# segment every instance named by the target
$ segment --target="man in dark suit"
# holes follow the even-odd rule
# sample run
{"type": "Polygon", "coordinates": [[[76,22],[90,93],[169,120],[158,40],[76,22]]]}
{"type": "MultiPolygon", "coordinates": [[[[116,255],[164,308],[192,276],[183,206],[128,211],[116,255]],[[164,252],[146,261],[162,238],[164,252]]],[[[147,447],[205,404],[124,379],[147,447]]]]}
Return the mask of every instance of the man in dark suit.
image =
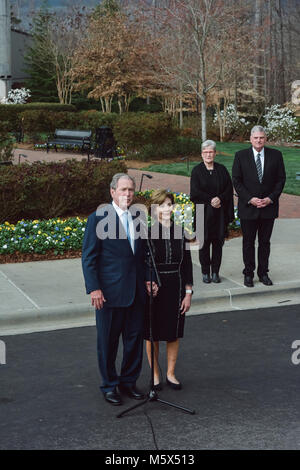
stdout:
{"type": "Polygon", "coordinates": [[[233,184],[238,196],[238,214],[240,218],[243,235],[244,286],[253,287],[253,280],[255,268],[255,239],[258,234],[258,263],[257,272],[260,282],[268,286],[273,284],[268,275],[270,248],[270,240],[275,218],[278,218],[279,200],[286,180],[283,158],[280,151],[266,147],[266,134],[264,128],[256,125],[251,131],[250,141],[253,147],[239,151],[235,155],[232,171],[233,184]]]}
{"type": "Polygon", "coordinates": [[[143,348],[144,314],[146,297],[145,272],[146,242],[141,238],[136,239],[135,224],[129,208],[133,200],[135,188],[135,181],[126,174],[120,173],[113,176],[110,189],[113,203],[98,207],[97,211],[89,216],[84,237],[82,255],[82,265],[86,288],[86,292],[91,295],[91,301],[96,310],[97,342],[99,368],[103,382],[100,388],[108,402],[114,405],[120,405],[122,401],[117,389],[135,399],[141,399],[145,396],[136,388],[136,381],[141,371],[143,348]],[[120,376],[117,374],[115,364],[120,334],[123,338],[123,359],[120,376]]]}

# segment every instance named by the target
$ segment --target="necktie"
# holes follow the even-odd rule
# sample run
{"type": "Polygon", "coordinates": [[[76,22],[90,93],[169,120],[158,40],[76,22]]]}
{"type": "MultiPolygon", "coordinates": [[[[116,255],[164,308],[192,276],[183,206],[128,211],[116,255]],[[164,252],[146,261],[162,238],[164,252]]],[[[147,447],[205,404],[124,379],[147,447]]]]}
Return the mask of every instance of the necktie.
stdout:
{"type": "Polygon", "coordinates": [[[262,182],[262,178],[263,176],[262,172],[262,168],[260,156],[260,153],[258,153],[256,159],[256,164],[258,176],[260,183],[262,182]]]}
{"type": "Polygon", "coordinates": [[[126,210],[123,214],[124,222],[124,226],[126,233],[127,238],[132,248],[132,243],[131,239],[129,226],[128,213],[126,210]]]}

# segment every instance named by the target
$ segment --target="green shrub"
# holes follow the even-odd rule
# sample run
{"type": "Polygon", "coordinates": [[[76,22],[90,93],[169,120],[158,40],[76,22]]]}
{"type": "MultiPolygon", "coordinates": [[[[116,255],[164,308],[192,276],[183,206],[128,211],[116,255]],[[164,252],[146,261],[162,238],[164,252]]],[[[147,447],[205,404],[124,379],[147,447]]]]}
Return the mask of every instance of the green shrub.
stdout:
{"type": "Polygon", "coordinates": [[[45,111],[43,112],[47,113],[51,111],[61,112],[74,111],[77,109],[72,105],[63,105],[56,103],[28,103],[26,104],[10,104],[6,105],[2,104],[0,106],[0,121],[4,121],[8,123],[9,131],[14,132],[18,131],[21,126],[20,118],[20,114],[25,111],[36,110],[45,111]]]}
{"type": "Polygon", "coordinates": [[[13,157],[13,142],[8,131],[8,124],[0,121],[0,161],[11,161],[13,157]]]}
{"type": "Polygon", "coordinates": [[[113,126],[114,136],[119,145],[127,152],[133,152],[141,150],[147,145],[155,143],[156,147],[162,145],[176,138],[178,131],[175,127],[172,119],[170,116],[163,113],[156,114],[142,113],[126,113],[117,118],[113,126]]]}
{"type": "Polygon", "coordinates": [[[0,167],[0,224],[6,221],[14,223],[22,219],[44,219],[81,214],[87,214],[95,210],[99,204],[110,200],[109,185],[112,177],[115,173],[127,171],[124,162],[120,161],[107,162],[70,160],[66,162],[45,163],[37,162],[30,165],[25,163],[8,167],[0,167]]]}
{"type": "Polygon", "coordinates": [[[199,156],[201,153],[201,140],[199,139],[186,138],[182,137],[177,137],[177,138],[157,146],[155,143],[148,144],[142,148],[142,150],[137,154],[135,158],[145,161],[155,159],[161,159],[178,157],[191,156],[199,156]]]}
{"type": "Polygon", "coordinates": [[[112,126],[116,118],[116,115],[112,114],[101,113],[93,110],[78,112],[65,112],[63,113],[50,111],[46,112],[43,110],[28,110],[30,111],[25,111],[20,114],[23,132],[28,135],[31,136],[41,133],[53,134],[56,128],[65,129],[81,130],[90,129],[93,131],[98,127],[105,125],[112,126]]]}

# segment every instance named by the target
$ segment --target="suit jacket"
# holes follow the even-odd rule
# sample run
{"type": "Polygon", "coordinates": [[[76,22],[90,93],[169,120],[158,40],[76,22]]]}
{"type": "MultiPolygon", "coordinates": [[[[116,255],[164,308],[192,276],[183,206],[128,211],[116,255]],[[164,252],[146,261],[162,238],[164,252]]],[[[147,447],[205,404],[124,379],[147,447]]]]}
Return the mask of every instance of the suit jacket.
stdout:
{"type": "Polygon", "coordinates": [[[279,198],[284,187],[286,176],[282,153],[278,150],[266,147],[264,149],[264,169],[262,182],[260,183],[258,176],[252,148],[238,151],[235,155],[232,171],[233,184],[238,196],[238,214],[241,219],[274,218],[278,218],[279,202],[279,198]],[[248,203],[252,197],[264,198],[269,197],[273,202],[264,208],[260,209],[248,203]]]}
{"type": "Polygon", "coordinates": [[[112,204],[108,204],[102,208],[100,216],[98,210],[90,215],[87,222],[83,243],[82,254],[82,265],[87,295],[95,290],[101,289],[106,300],[105,306],[112,307],[126,307],[132,304],[137,294],[144,303],[146,299],[145,278],[145,273],[146,241],[140,238],[135,240],[135,252],[133,253],[122,224],[112,204]],[[110,230],[109,235],[106,229],[110,230]]]}

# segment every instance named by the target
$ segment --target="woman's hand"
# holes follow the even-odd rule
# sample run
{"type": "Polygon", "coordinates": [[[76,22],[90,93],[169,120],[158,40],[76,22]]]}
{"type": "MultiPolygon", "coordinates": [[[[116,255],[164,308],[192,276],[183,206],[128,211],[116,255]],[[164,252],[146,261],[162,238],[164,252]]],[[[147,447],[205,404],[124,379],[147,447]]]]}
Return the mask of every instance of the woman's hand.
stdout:
{"type": "Polygon", "coordinates": [[[190,308],[191,304],[191,299],[192,295],[190,294],[186,294],[181,304],[181,308],[180,312],[182,315],[187,312],[190,308]]]}
{"type": "Polygon", "coordinates": [[[101,290],[95,290],[90,293],[91,297],[91,302],[94,307],[98,310],[103,308],[103,305],[106,300],[101,290]]]}
{"type": "Polygon", "coordinates": [[[211,201],[211,205],[215,208],[220,208],[221,206],[221,201],[218,197],[214,197],[211,201]]]}
{"type": "MultiPolygon", "coordinates": [[[[156,283],[154,282],[152,282],[152,289],[153,297],[155,297],[157,295],[158,291],[158,287],[156,283]]],[[[146,287],[148,295],[150,296],[151,290],[151,285],[150,281],[146,281],[146,287]]]]}

